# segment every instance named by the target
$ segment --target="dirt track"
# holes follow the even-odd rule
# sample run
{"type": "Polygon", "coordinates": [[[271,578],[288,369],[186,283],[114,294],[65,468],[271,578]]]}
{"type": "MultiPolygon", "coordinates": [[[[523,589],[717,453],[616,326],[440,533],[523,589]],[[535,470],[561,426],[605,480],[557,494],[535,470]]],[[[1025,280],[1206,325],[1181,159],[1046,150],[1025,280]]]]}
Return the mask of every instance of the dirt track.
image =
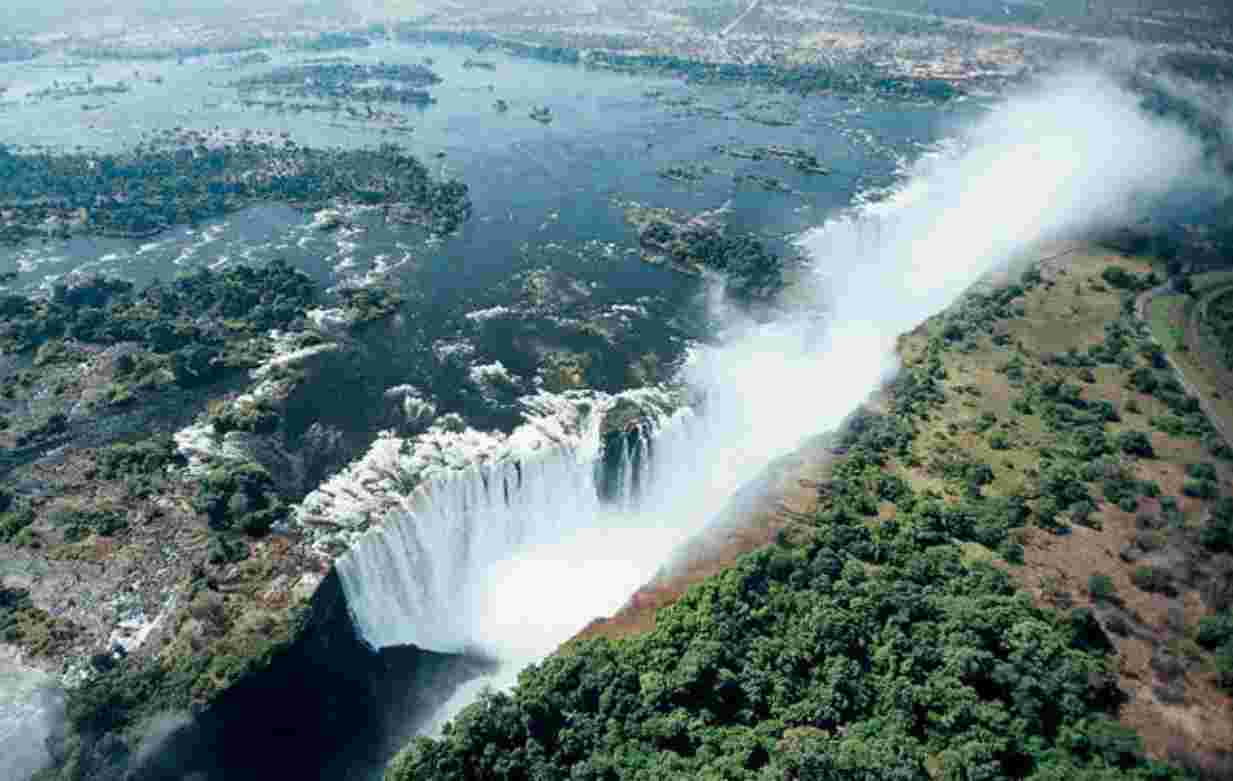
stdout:
{"type": "MultiPolygon", "coordinates": [[[[1198,362],[1209,369],[1209,376],[1216,386],[1221,397],[1233,397],[1233,374],[1223,367],[1223,357],[1211,355],[1204,347],[1201,332],[1202,320],[1208,304],[1217,296],[1228,291],[1230,285],[1223,285],[1205,293],[1186,319],[1183,338],[1190,354],[1198,357],[1198,362]]],[[[1166,351],[1166,359],[1188,394],[1198,398],[1202,410],[1229,446],[1233,448],[1233,424],[1215,407],[1197,384],[1187,377],[1185,369],[1166,351]]],[[[1174,292],[1171,283],[1156,287],[1139,295],[1136,304],[1136,312],[1139,319],[1150,327],[1150,303],[1155,296],[1174,292]]]]}

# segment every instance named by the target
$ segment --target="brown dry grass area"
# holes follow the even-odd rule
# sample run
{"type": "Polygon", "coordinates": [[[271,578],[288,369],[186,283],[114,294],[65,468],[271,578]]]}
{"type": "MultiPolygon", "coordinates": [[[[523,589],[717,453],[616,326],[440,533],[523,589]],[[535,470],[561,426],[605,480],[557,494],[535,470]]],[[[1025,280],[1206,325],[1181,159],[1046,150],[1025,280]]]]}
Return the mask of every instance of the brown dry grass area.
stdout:
{"type": "MultiPolygon", "coordinates": [[[[1120,683],[1132,698],[1122,711],[1121,720],[1140,734],[1149,753],[1161,759],[1180,752],[1201,755],[1233,748],[1233,699],[1220,691],[1202,659],[1192,660],[1171,690],[1185,689],[1182,702],[1168,702],[1170,686],[1151,664],[1158,649],[1198,651],[1190,639],[1200,619],[1211,612],[1198,595],[1203,571],[1180,583],[1176,598],[1142,591],[1130,580],[1135,567],[1151,563],[1177,570],[1202,570],[1195,547],[1172,532],[1164,548],[1129,563],[1118,555],[1145,531],[1137,527],[1136,515],[1160,516],[1159,501],[1142,498],[1135,513],[1128,513],[1107,502],[1099,501],[1100,530],[1074,525],[1070,534],[1061,537],[1033,527],[1024,531],[1025,565],[1004,567],[1040,604],[1063,607],[1091,604],[1107,628],[1114,614],[1127,618],[1131,629],[1125,637],[1108,632],[1117,649],[1120,683]],[[1096,573],[1111,576],[1122,605],[1093,605],[1087,589],[1089,578],[1096,573]]],[[[1139,275],[1151,271],[1149,264],[1100,249],[1079,249],[1042,268],[1046,284],[1024,296],[1025,314],[1006,329],[1027,359],[1027,376],[1047,377],[1057,373],[1038,358],[1076,348],[1080,352],[1103,341],[1105,324],[1118,316],[1121,307],[1118,292],[1107,290],[1099,275],[1111,262],[1139,275]]],[[[930,451],[955,448],[992,465],[996,474],[992,493],[1033,486],[1029,469],[1039,461],[1037,449],[1052,439],[1036,415],[1013,414],[1014,426],[1000,428],[1011,436],[1011,450],[991,451],[983,438],[963,425],[988,410],[1004,421],[1014,390],[989,369],[1005,362],[1010,353],[996,348],[989,339],[980,339],[978,349],[965,355],[951,350],[945,357],[948,391],[971,384],[985,391],[979,396],[949,392],[947,402],[918,441],[918,454],[928,464],[930,451]]],[[[1128,371],[1106,365],[1095,370],[1096,381],[1081,385],[1084,399],[1113,401],[1123,419],[1106,427],[1112,436],[1123,430],[1149,431],[1157,458],[1136,460],[1130,465],[1136,478],[1157,482],[1164,496],[1175,496],[1190,529],[1200,524],[1208,502],[1182,496],[1185,464],[1211,460],[1196,440],[1152,430],[1150,419],[1168,411],[1163,402],[1125,388],[1128,371]],[[1137,414],[1125,409],[1131,399],[1140,407],[1137,414]]],[[[917,489],[938,488],[938,481],[915,469],[907,475],[917,489]]],[[[1233,483],[1228,465],[1218,464],[1224,486],[1233,483]]],[[[919,351],[927,337],[919,333],[910,339],[919,351]]],[[[1100,486],[1092,485],[1092,496],[1100,499],[1100,486]]]]}

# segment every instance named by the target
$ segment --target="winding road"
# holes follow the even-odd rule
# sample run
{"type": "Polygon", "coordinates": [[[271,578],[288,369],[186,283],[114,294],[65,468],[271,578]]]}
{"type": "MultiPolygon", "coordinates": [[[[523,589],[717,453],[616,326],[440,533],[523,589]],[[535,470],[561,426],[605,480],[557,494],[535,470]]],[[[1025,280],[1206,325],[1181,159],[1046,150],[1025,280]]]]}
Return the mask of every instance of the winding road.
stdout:
{"type": "MultiPolygon", "coordinates": [[[[1233,426],[1215,407],[1197,384],[1188,378],[1185,370],[1166,349],[1165,358],[1188,394],[1198,399],[1201,409],[1229,446],[1233,448],[1233,426]]],[[[1202,318],[1209,303],[1216,297],[1228,291],[1231,285],[1221,285],[1205,292],[1186,319],[1183,338],[1190,355],[1198,356],[1202,359],[1205,355],[1201,335],[1202,318]]],[[[1156,296],[1176,293],[1171,282],[1140,293],[1136,303],[1136,312],[1139,319],[1150,329],[1150,303],[1156,296]]],[[[1219,396],[1233,396],[1233,383],[1222,368],[1212,361],[1203,362],[1212,367],[1211,380],[1217,387],[1219,396]]]]}

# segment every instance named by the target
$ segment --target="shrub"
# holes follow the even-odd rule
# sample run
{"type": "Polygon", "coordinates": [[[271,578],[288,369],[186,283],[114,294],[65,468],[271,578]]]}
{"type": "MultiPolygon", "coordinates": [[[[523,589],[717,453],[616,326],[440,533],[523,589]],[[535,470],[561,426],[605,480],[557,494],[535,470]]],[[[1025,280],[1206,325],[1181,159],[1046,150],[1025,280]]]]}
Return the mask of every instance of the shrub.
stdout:
{"type": "Polygon", "coordinates": [[[18,498],[8,486],[0,486],[0,542],[8,542],[34,522],[34,514],[26,502],[18,498]]]}
{"type": "Polygon", "coordinates": [[[1122,419],[1115,405],[1108,401],[1103,400],[1095,402],[1091,405],[1091,409],[1105,422],[1118,422],[1122,419]]]}
{"type": "Polygon", "coordinates": [[[210,564],[221,565],[241,561],[247,558],[249,553],[248,546],[243,540],[226,535],[213,535],[210,540],[207,547],[207,559],[210,564]]]}
{"type": "Polygon", "coordinates": [[[1196,641],[1203,647],[1212,650],[1233,642],[1233,612],[1227,611],[1201,619],[1196,637],[1196,641]]]}
{"type": "Polygon", "coordinates": [[[63,528],[66,542],[76,542],[92,534],[103,536],[111,536],[127,527],[126,515],[121,511],[108,505],[100,505],[92,507],[64,505],[51,512],[50,519],[54,525],[63,528]]]}
{"type": "Polygon", "coordinates": [[[1128,290],[1138,289],[1139,284],[1139,280],[1137,276],[1118,266],[1107,266],[1101,274],[1102,279],[1112,287],[1117,289],[1128,290]]]}
{"type": "Polygon", "coordinates": [[[34,522],[35,516],[31,508],[23,504],[9,511],[0,514],[0,542],[8,542],[14,540],[34,522]]]}
{"type": "Polygon", "coordinates": [[[277,430],[280,420],[280,414],[268,400],[262,399],[254,402],[243,403],[221,404],[209,414],[208,418],[216,433],[222,435],[234,430],[258,434],[269,434],[277,430]]]}
{"type": "Polygon", "coordinates": [[[209,527],[221,531],[236,529],[257,536],[265,533],[276,522],[286,517],[289,509],[275,491],[272,478],[264,468],[254,463],[224,465],[211,469],[201,481],[194,502],[197,509],[207,515],[209,527]]]}
{"type": "Polygon", "coordinates": [[[1214,465],[1209,463],[1193,463],[1186,466],[1186,475],[1197,480],[1216,481],[1219,479],[1214,465]]]}
{"type": "Polygon", "coordinates": [[[1107,766],[1127,770],[1136,766],[1143,755],[1143,744],[1136,732],[1109,718],[1099,718],[1088,722],[1085,726],[1081,740],[1088,753],[1101,759],[1107,766]]]}
{"type": "Polygon", "coordinates": [[[1213,499],[1218,495],[1217,486],[1215,482],[1204,480],[1186,480],[1183,486],[1183,495],[1190,497],[1208,500],[1213,499]]]}
{"type": "Polygon", "coordinates": [[[1165,570],[1150,566],[1140,566],[1133,571],[1131,578],[1132,582],[1140,589],[1151,593],[1160,593],[1169,596],[1175,596],[1176,592],[1171,575],[1165,570]]]}
{"type": "Polygon", "coordinates": [[[1215,552],[1233,552],[1233,499],[1225,498],[1217,502],[1200,533],[1200,542],[1207,548],[1215,552]]]}
{"type": "Polygon", "coordinates": [[[1145,367],[1141,367],[1134,370],[1128,381],[1129,386],[1138,392],[1150,395],[1156,391],[1159,383],[1155,372],[1145,367]]]}
{"type": "Polygon", "coordinates": [[[1225,644],[1218,649],[1213,664],[1215,670],[1217,675],[1217,682],[1224,690],[1233,690],[1233,644],[1225,644]]]}
{"type": "Polygon", "coordinates": [[[1096,514],[1098,508],[1095,503],[1088,499],[1084,499],[1072,505],[1070,512],[1073,520],[1077,523],[1088,528],[1101,529],[1103,525],[1100,518],[1096,514]]]}
{"type": "Polygon", "coordinates": [[[1122,452],[1139,457],[1146,458],[1155,457],[1150,437],[1146,433],[1139,431],[1124,431],[1118,437],[1118,444],[1122,452]]]}
{"type": "Polygon", "coordinates": [[[110,479],[131,475],[147,476],[160,473],[170,464],[184,465],[184,459],[180,454],[173,438],[166,434],[159,434],[134,443],[121,443],[100,449],[96,454],[96,462],[102,477],[110,479]]]}
{"type": "Polygon", "coordinates": [[[1010,564],[1022,565],[1025,560],[1025,550],[1023,546],[1017,542],[1007,540],[1001,547],[999,551],[1003,559],[1010,564]]]}
{"type": "Polygon", "coordinates": [[[1088,590],[1092,600],[1098,602],[1113,602],[1117,600],[1116,588],[1111,577],[1105,574],[1097,573],[1089,577],[1088,590]]]}

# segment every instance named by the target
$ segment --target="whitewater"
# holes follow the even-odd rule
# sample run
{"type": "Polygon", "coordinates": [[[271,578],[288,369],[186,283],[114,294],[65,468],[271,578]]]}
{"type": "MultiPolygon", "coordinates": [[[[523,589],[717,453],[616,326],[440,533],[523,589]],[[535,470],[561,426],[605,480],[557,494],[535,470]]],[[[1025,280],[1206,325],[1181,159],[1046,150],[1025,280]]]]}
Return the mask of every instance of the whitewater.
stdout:
{"type": "Polygon", "coordinates": [[[702,535],[742,488],[808,437],[834,429],[896,371],[896,337],[945,308],[988,273],[1032,257],[1042,245],[1133,222],[1180,188],[1213,187],[1200,144],[1179,126],[1141,112],[1137,98],[1104,75],[1083,72],[1061,75],[997,104],[987,115],[905,168],[901,185],[799,237],[813,264],[773,323],[753,322],[714,293],[715,341],[698,347],[678,378],[690,402],[671,405],[647,390],[629,398],[649,410],[622,447],[615,484],[603,467],[603,419],[622,397],[588,394],[530,399],[525,424],[507,437],[437,425],[415,438],[385,437],[359,462],[311,496],[301,518],[329,517],[346,531],[348,550],[336,563],[356,625],[373,648],[411,644],[427,650],[483,655],[500,663],[497,673],[463,688],[430,722],[434,731],[485,686],[508,687],[519,669],[542,658],[596,617],[613,614],[639,586],[673,565],[683,543],[702,535]]]}

